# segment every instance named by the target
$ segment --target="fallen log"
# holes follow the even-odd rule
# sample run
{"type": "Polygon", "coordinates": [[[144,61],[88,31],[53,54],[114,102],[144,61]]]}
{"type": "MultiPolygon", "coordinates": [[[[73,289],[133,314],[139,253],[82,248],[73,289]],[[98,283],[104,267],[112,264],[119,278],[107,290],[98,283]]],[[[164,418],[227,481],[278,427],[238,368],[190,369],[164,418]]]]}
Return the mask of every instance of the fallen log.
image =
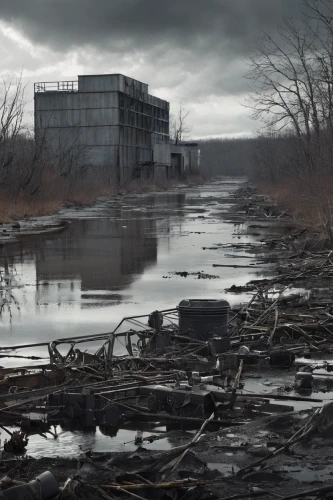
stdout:
{"type": "MultiPolygon", "coordinates": [[[[188,417],[172,415],[164,413],[155,413],[143,412],[137,411],[131,408],[130,409],[136,414],[132,416],[134,417],[126,416],[126,418],[133,418],[137,421],[139,416],[143,416],[144,417],[155,421],[158,420],[165,420],[177,422],[188,423],[196,423],[201,424],[205,422],[205,419],[200,418],[196,417],[188,417]]],[[[244,425],[244,422],[225,419],[213,419],[210,423],[215,424],[222,426],[239,426],[244,425]]],[[[125,405],[117,403],[120,407],[125,405]]]]}
{"type": "Polygon", "coordinates": [[[333,485],[329,485],[327,486],[326,486],[309,490],[304,490],[303,492],[299,492],[285,497],[280,497],[280,500],[292,500],[308,496],[312,496],[316,495],[316,497],[320,496],[323,494],[328,493],[333,491],[333,485]]]}
{"type": "Polygon", "coordinates": [[[229,264],[231,265],[223,264],[214,264],[211,266],[215,267],[228,268],[249,268],[262,269],[262,266],[250,265],[235,265],[229,264]]]}

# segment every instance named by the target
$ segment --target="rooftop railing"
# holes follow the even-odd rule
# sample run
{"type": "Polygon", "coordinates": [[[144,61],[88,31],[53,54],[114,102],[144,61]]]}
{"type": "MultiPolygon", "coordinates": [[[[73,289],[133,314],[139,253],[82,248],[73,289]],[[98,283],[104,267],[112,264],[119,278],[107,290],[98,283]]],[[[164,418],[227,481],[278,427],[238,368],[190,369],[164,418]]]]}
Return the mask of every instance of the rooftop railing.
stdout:
{"type": "Polygon", "coordinates": [[[47,92],[77,92],[78,90],[78,82],[77,80],[75,81],[68,81],[46,82],[42,82],[34,83],[34,92],[36,93],[47,92]]]}

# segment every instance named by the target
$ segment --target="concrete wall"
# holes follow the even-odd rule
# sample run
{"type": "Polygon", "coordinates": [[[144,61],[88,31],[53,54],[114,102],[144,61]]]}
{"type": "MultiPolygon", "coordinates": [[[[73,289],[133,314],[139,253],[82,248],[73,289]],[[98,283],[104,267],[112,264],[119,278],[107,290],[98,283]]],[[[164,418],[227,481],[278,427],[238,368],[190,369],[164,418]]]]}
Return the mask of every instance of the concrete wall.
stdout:
{"type": "Polygon", "coordinates": [[[153,161],[153,146],[155,142],[165,144],[169,143],[169,103],[148,94],[148,85],[122,75],[85,75],[78,77],[78,91],[69,92],[55,91],[36,92],[35,97],[35,132],[37,140],[45,140],[54,156],[66,148],[74,146],[80,148],[88,163],[96,167],[105,167],[110,169],[112,173],[110,177],[120,182],[125,182],[139,166],[153,161]]]}
{"type": "Polygon", "coordinates": [[[35,111],[49,111],[70,109],[74,109],[78,110],[83,109],[102,109],[119,108],[119,94],[117,91],[111,92],[65,92],[51,91],[49,92],[44,92],[36,93],[35,97],[39,98],[35,102],[35,111]]]}
{"type": "Polygon", "coordinates": [[[100,75],[78,75],[78,88],[79,92],[102,92],[119,91],[134,97],[140,98],[140,94],[148,94],[148,85],[120,74],[113,74],[107,75],[104,74],[100,75]]]}
{"type": "MultiPolygon", "coordinates": [[[[43,90],[35,92],[35,130],[36,140],[45,141],[54,156],[60,156],[66,149],[76,147],[80,152],[81,160],[97,168],[108,170],[108,177],[112,182],[125,183],[140,170],[141,177],[146,179],[152,176],[160,179],[181,175],[186,175],[197,161],[195,148],[186,145],[170,146],[169,129],[169,103],[148,93],[148,85],[123,75],[115,75],[83,75],[78,77],[78,90],[69,91],[57,90],[46,91],[49,87],[43,82],[34,88],[43,90]],[[175,157],[171,158],[171,152],[181,154],[181,170],[175,167],[175,157]]],[[[67,87],[60,83],[55,88],[62,89],[67,87]]]]}
{"type": "Polygon", "coordinates": [[[158,144],[154,144],[153,147],[153,160],[154,164],[159,165],[166,165],[170,166],[171,164],[171,155],[170,144],[165,144],[162,143],[158,144]]]}
{"type": "Polygon", "coordinates": [[[154,173],[153,177],[156,184],[162,183],[169,179],[170,177],[170,166],[164,165],[154,165],[154,173]]]}
{"type": "Polygon", "coordinates": [[[177,156],[180,155],[181,159],[180,176],[185,177],[194,172],[197,172],[200,166],[200,152],[196,143],[185,143],[176,145],[174,144],[171,145],[171,153],[175,160],[172,164],[174,168],[175,167],[177,156]]]}

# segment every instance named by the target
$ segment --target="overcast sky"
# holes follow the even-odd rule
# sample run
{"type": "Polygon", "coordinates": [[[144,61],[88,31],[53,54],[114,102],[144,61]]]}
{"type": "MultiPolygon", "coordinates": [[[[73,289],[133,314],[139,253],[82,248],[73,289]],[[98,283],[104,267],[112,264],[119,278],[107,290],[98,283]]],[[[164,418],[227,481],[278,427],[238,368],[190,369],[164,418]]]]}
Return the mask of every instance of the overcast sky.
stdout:
{"type": "Polygon", "coordinates": [[[252,134],[259,125],[248,119],[248,112],[242,105],[247,92],[247,82],[244,78],[247,57],[253,48],[254,38],[260,26],[271,31],[283,17],[291,15],[296,18],[300,16],[302,0],[0,0],[0,75],[23,73],[32,111],[33,81],[73,80],[80,74],[121,73],[149,84],[150,93],[170,101],[173,111],[181,101],[190,111],[193,138],[216,136],[235,136],[252,134]]]}

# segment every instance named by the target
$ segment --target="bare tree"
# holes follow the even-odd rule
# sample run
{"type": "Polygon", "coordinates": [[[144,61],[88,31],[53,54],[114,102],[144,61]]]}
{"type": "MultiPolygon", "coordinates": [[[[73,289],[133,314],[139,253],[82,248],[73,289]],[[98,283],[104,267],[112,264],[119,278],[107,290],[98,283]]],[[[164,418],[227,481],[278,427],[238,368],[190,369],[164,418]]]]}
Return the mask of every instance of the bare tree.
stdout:
{"type": "MultiPolygon", "coordinates": [[[[49,152],[52,155],[55,169],[61,177],[76,180],[81,177],[83,178],[87,167],[86,156],[88,148],[80,143],[80,128],[76,126],[68,128],[65,133],[59,136],[56,134],[56,140],[50,140],[53,144],[52,151],[49,152]]],[[[48,134],[52,134],[51,129],[48,134]]]]}
{"type": "Polygon", "coordinates": [[[1,144],[7,140],[17,136],[22,131],[22,124],[25,101],[25,94],[24,96],[25,89],[22,82],[22,78],[21,76],[17,78],[8,77],[3,79],[0,88],[0,136],[1,144]]]}
{"type": "Polygon", "coordinates": [[[293,130],[300,140],[305,141],[309,144],[319,143],[321,131],[329,126],[333,127],[333,0],[304,0],[305,11],[297,23],[292,19],[286,18],[278,29],[278,40],[263,30],[257,41],[257,50],[250,59],[250,70],[247,76],[252,85],[251,103],[252,117],[261,120],[269,127],[274,127],[276,131],[287,130],[293,130]]]}
{"type": "MultiPolygon", "coordinates": [[[[299,210],[304,214],[306,210],[326,232],[328,238],[333,239],[333,200],[329,187],[333,177],[333,0],[304,0],[304,9],[299,20],[284,19],[275,36],[262,30],[257,42],[256,50],[249,60],[250,69],[247,76],[251,87],[251,93],[248,105],[254,119],[261,121],[264,125],[265,134],[257,142],[257,169],[261,177],[265,177],[276,184],[288,179],[290,185],[301,186],[298,198],[299,210]]],[[[295,200],[295,190],[292,195],[295,200]]]]}
{"type": "Polygon", "coordinates": [[[7,196],[13,197],[17,197],[22,193],[31,195],[39,192],[42,172],[45,166],[45,162],[41,160],[44,153],[43,148],[35,143],[30,132],[23,122],[24,112],[26,103],[25,94],[25,88],[22,81],[22,76],[16,77],[9,76],[2,79],[0,86],[0,186],[7,196]]]}
{"type": "Polygon", "coordinates": [[[14,154],[16,143],[23,131],[23,127],[22,123],[25,103],[24,88],[22,81],[22,77],[14,78],[8,76],[3,78],[0,84],[0,185],[4,184],[8,175],[8,170],[14,159],[14,154]]]}
{"type": "Polygon", "coordinates": [[[217,138],[213,139],[205,139],[199,141],[199,145],[203,163],[204,163],[204,175],[208,177],[217,176],[238,176],[251,175],[253,171],[253,159],[254,145],[257,139],[251,138],[217,138]]]}
{"type": "Polygon", "coordinates": [[[318,102],[318,112],[323,124],[333,130],[333,4],[332,0],[303,0],[306,10],[304,22],[307,26],[312,35],[314,41],[313,48],[313,60],[316,65],[316,79],[315,84],[317,92],[318,102]]]}
{"type": "Polygon", "coordinates": [[[277,132],[286,131],[293,131],[298,138],[303,153],[306,166],[309,171],[314,171],[313,158],[309,150],[310,145],[314,139],[319,137],[320,124],[318,116],[315,73],[315,66],[313,60],[313,34],[303,25],[301,30],[291,19],[285,19],[283,23],[279,28],[280,42],[276,41],[269,33],[263,31],[257,41],[256,51],[250,59],[250,70],[247,77],[251,83],[250,107],[252,111],[252,117],[257,120],[261,120],[269,129],[273,129],[277,132]]]}
{"type": "Polygon", "coordinates": [[[191,127],[189,127],[187,123],[187,119],[190,113],[190,111],[184,107],[184,106],[181,102],[178,107],[176,115],[171,116],[171,139],[176,145],[187,139],[191,131],[191,127]]]}
{"type": "Polygon", "coordinates": [[[46,122],[39,123],[35,131],[36,145],[36,149],[44,159],[44,163],[48,171],[47,180],[40,184],[40,188],[44,188],[51,182],[58,178],[62,181],[63,187],[67,186],[66,194],[70,197],[81,181],[85,180],[87,174],[91,167],[87,158],[89,149],[86,145],[82,145],[80,141],[80,127],[74,125],[63,130],[59,133],[58,131],[54,131],[50,123],[52,120],[52,114],[46,122]]]}

